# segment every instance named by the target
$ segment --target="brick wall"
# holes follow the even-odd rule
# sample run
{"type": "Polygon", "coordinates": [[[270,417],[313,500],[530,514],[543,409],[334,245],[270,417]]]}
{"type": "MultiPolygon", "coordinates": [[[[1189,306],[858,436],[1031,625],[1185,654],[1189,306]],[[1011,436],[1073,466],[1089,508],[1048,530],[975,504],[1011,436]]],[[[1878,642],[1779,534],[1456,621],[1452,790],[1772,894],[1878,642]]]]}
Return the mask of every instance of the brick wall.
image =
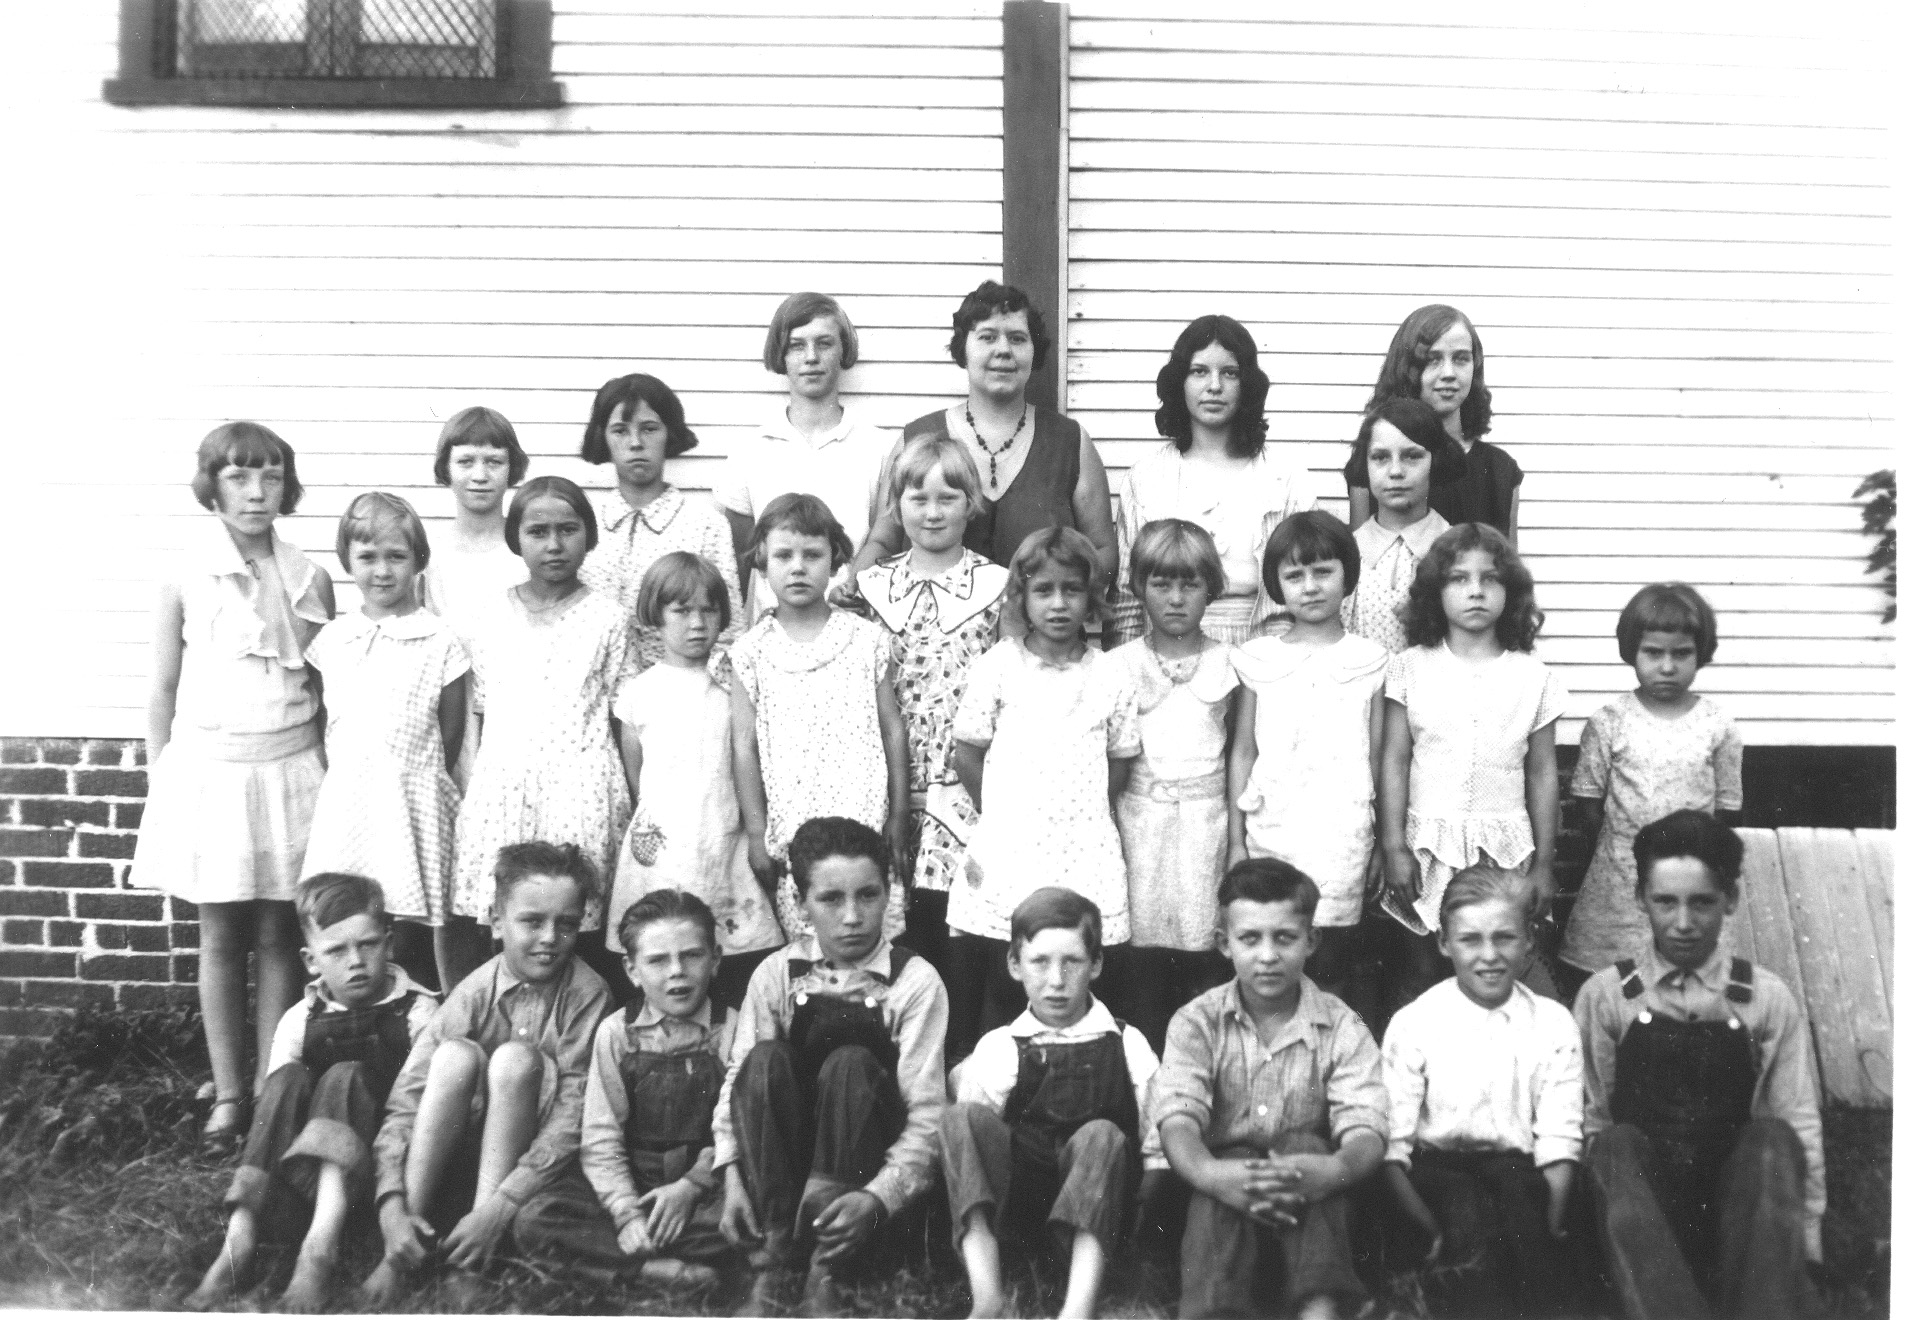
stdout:
{"type": "Polygon", "coordinates": [[[19,739],[0,739],[0,1036],[43,1036],[79,1007],[156,1008],[196,998],[198,928],[193,904],[129,887],[132,856],[146,789],[145,746],[137,740],[19,739]]]}

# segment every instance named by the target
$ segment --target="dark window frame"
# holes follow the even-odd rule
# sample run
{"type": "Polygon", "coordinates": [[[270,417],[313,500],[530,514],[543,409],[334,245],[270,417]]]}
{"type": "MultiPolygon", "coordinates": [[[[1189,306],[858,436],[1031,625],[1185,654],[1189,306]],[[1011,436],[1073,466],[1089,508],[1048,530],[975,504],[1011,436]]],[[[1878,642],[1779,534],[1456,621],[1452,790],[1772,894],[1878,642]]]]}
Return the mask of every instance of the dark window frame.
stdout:
{"type": "Polygon", "coordinates": [[[376,78],[187,77],[178,75],[175,46],[179,0],[120,0],[119,76],[103,82],[103,100],[116,105],[210,105],[281,108],[553,108],[563,105],[563,85],[551,77],[552,11],[550,0],[500,0],[497,75],[491,78],[386,77],[376,78]]]}

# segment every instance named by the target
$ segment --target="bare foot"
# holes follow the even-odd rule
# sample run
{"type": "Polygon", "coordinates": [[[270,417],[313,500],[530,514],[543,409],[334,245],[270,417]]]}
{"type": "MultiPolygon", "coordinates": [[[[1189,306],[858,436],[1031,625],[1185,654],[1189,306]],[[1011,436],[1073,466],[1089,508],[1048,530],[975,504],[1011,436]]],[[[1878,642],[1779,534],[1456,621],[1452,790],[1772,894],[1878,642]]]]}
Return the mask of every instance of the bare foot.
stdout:
{"type": "Polygon", "coordinates": [[[1298,1320],[1338,1320],[1339,1314],[1334,1298],[1324,1294],[1318,1294],[1304,1299],[1297,1310],[1298,1320]]]}
{"type": "Polygon", "coordinates": [[[688,1288],[709,1287],[719,1280],[718,1270],[708,1265],[682,1261],[667,1256],[644,1261],[640,1271],[641,1277],[647,1281],[669,1287],[688,1288]]]}
{"type": "Polygon", "coordinates": [[[999,1291],[994,1293],[973,1293],[973,1305],[968,1313],[972,1320],[999,1320],[1008,1314],[1005,1295],[999,1291]]]}
{"type": "Polygon", "coordinates": [[[311,1255],[301,1251],[291,1280],[278,1305],[279,1310],[291,1313],[315,1313],[324,1309],[335,1262],[331,1256],[311,1255]]]}
{"type": "Polygon", "coordinates": [[[802,1295],[795,1313],[799,1317],[832,1317],[844,1315],[844,1308],[840,1290],[828,1268],[812,1263],[806,1278],[802,1295]]]}
{"type": "Polygon", "coordinates": [[[405,1278],[400,1268],[388,1257],[382,1261],[375,1270],[364,1282],[358,1291],[358,1303],[366,1310],[386,1310],[396,1304],[405,1288],[405,1278]]]}
{"type": "Polygon", "coordinates": [[[229,1221],[226,1234],[217,1257],[196,1289],[181,1302],[183,1308],[195,1311],[208,1310],[234,1295],[244,1274],[249,1271],[255,1248],[255,1236],[251,1213],[242,1209],[236,1211],[229,1221]]]}

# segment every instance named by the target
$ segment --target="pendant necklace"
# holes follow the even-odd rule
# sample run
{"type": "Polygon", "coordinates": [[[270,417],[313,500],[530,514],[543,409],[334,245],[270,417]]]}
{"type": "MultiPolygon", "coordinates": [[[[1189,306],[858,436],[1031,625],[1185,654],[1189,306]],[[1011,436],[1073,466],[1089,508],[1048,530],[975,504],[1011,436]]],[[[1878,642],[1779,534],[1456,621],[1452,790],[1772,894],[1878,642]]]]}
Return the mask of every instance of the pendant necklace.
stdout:
{"type": "Polygon", "coordinates": [[[990,470],[989,485],[994,490],[997,486],[997,462],[999,457],[1005,455],[1017,440],[1028,421],[1029,407],[1027,401],[1017,426],[1001,446],[993,450],[981,433],[975,421],[967,400],[964,409],[965,420],[972,431],[978,446],[989,461],[990,470]]]}

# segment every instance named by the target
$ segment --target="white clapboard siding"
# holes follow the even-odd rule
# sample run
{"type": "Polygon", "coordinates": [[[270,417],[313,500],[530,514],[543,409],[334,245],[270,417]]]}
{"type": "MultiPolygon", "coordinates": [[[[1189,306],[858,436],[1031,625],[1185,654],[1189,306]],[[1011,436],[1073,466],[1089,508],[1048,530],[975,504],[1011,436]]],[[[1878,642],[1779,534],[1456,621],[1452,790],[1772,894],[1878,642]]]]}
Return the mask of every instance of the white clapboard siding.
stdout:
{"type": "Polygon", "coordinates": [[[1070,15],[1067,388],[1071,410],[1097,437],[1114,477],[1155,446],[1153,379],[1177,333],[1192,316],[1225,311],[1251,327],[1271,381],[1271,437],[1306,460],[1325,508],[1345,510],[1340,469],[1395,325],[1425,302],[1456,303],[1478,324],[1495,408],[1493,437],[1524,464],[1520,540],[1548,617],[1539,650],[1572,693],[1558,736],[1572,742],[1585,716],[1633,681],[1612,640],[1617,610],[1643,581],[1677,578],[1696,583],[1720,611],[1721,649],[1700,684],[1740,722],[1750,743],[1880,743],[1893,740],[1894,650],[1852,492],[1866,474],[1892,464],[1894,268],[1884,50],[1838,6],[1811,33],[1735,9],[1579,8],[1556,20],[1507,4],[1459,16],[1370,2],[1337,8],[1333,21],[1290,20],[1282,7],[1075,0],[1070,15]]]}
{"type": "Polygon", "coordinates": [[[36,59],[8,88],[51,203],[33,241],[12,246],[25,289],[12,323],[62,328],[72,348],[20,373],[11,391],[46,448],[28,518],[80,507],[106,531],[76,550],[78,582],[27,597],[56,621],[28,654],[12,647],[0,729],[10,734],[133,736],[143,733],[153,576],[204,519],[186,488],[196,441],[219,421],[248,416],[278,428],[295,447],[308,495],[281,530],[342,578],[331,551],[335,519],[355,492],[378,486],[411,498],[435,528],[450,515],[448,494],[430,484],[430,457],[443,418],[469,404],[491,404],[514,420],[534,466],[603,489],[608,476],[575,458],[592,391],[609,376],[651,370],[679,390],[700,447],[673,463],[673,480],[700,491],[717,480],[725,455],[774,409],[782,391],[760,361],[765,325],[785,294],[812,287],[841,297],[862,332],[863,361],[846,379],[853,405],[891,429],[949,399],[963,379],[946,355],[949,316],[961,294],[1001,268],[1002,19],[996,0],[925,0],[905,6],[717,0],[555,0],[553,67],[567,105],[550,111],[252,109],[106,106],[99,85],[117,69],[118,0],[29,7],[36,59]]]}

